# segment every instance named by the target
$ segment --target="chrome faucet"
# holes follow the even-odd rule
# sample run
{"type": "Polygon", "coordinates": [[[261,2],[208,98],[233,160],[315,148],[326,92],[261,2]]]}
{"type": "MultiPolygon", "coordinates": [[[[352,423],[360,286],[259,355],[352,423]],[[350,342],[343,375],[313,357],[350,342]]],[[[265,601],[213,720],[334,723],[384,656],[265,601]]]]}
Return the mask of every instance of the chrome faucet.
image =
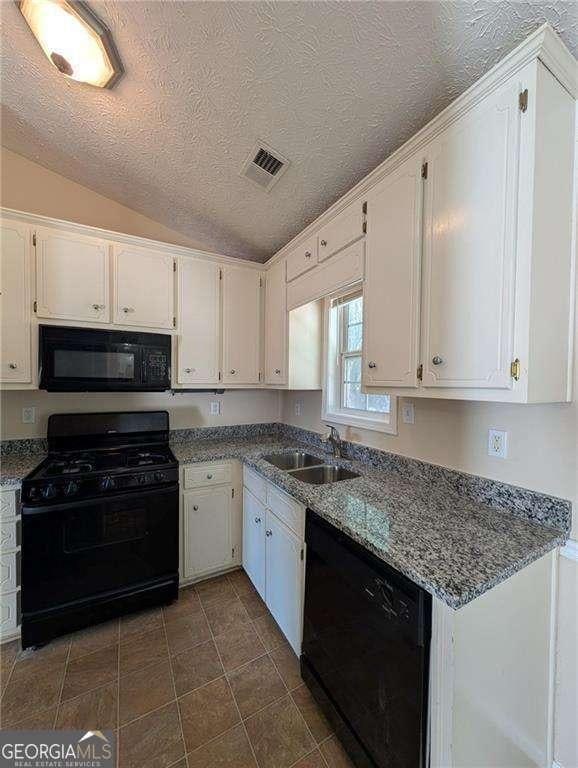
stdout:
{"type": "Polygon", "coordinates": [[[342,450],[342,443],[340,435],[337,429],[333,425],[328,425],[330,431],[323,436],[322,440],[325,445],[328,452],[331,452],[334,458],[340,458],[342,450]]]}

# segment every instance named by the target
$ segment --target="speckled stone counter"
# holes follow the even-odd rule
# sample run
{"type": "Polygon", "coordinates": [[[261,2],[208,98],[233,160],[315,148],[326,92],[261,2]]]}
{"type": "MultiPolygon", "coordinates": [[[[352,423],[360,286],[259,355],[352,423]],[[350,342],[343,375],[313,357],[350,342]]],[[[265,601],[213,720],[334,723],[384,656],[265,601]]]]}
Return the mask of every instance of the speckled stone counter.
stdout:
{"type": "MultiPolygon", "coordinates": [[[[300,449],[323,457],[318,435],[284,425],[267,424],[173,432],[171,446],[180,464],[236,459],[252,468],[453,608],[459,608],[567,540],[570,527],[571,504],[564,500],[344,442],[346,458],[337,462],[360,473],[360,477],[324,486],[307,485],[265,461],[265,454],[300,449]]],[[[43,441],[14,441],[20,443],[3,452],[0,476],[0,488],[17,488],[21,481],[43,458],[43,441]]]]}

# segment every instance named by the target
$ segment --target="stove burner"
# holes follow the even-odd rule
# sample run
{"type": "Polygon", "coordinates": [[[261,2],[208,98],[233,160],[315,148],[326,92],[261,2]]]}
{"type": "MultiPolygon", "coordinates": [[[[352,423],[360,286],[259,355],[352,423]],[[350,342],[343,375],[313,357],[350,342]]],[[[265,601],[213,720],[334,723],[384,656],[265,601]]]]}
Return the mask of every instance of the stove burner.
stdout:
{"type": "Polygon", "coordinates": [[[153,453],[145,451],[140,451],[135,455],[129,455],[127,458],[127,466],[131,467],[138,466],[146,466],[166,463],[167,459],[165,455],[157,453],[153,453]]]}
{"type": "Polygon", "coordinates": [[[47,475],[57,475],[76,474],[90,472],[94,470],[94,465],[87,460],[82,458],[78,459],[55,461],[48,467],[47,475]]]}

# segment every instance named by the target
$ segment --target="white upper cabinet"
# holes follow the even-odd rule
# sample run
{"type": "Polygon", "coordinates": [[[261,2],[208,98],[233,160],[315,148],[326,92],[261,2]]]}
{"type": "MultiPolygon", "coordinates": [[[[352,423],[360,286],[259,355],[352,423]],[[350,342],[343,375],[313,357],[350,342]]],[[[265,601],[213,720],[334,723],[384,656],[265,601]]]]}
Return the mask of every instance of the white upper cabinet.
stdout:
{"type": "Polygon", "coordinates": [[[288,282],[315,267],[318,262],[317,240],[317,236],[312,236],[288,255],[286,261],[286,278],[288,282]]]}
{"type": "Polygon", "coordinates": [[[178,326],[179,330],[177,380],[179,384],[208,384],[217,383],[219,374],[220,326],[220,268],[218,263],[185,258],[181,260],[179,272],[178,326]]]}
{"type": "Polygon", "coordinates": [[[317,234],[319,261],[323,261],[362,237],[364,233],[363,223],[364,223],[363,205],[361,201],[356,200],[339,213],[320,229],[317,234]]]}
{"type": "Polygon", "coordinates": [[[108,323],[110,319],[109,274],[109,245],[105,240],[47,228],[37,228],[36,236],[37,316],[41,318],[97,323],[108,323]]]}
{"type": "Polygon", "coordinates": [[[282,259],[267,272],[265,280],[265,384],[287,384],[287,322],[286,288],[285,277],[285,263],[282,259]]]}
{"type": "Polygon", "coordinates": [[[427,175],[424,214],[423,317],[423,386],[442,387],[507,389],[511,387],[510,365],[513,359],[513,323],[516,247],[516,214],[520,124],[518,81],[509,81],[445,131],[427,150],[427,175]]]}
{"type": "Polygon", "coordinates": [[[0,346],[0,382],[10,384],[31,383],[31,293],[30,289],[31,271],[31,242],[32,234],[30,226],[4,219],[0,223],[1,248],[0,253],[1,266],[0,273],[0,321],[2,342],[0,346]]]}
{"type": "Polygon", "coordinates": [[[419,363],[419,322],[421,237],[422,165],[419,158],[411,158],[375,186],[367,196],[367,225],[364,297],[363,381],[366,386],[397,387],[418,387],[417,370],[419,363]]]}
{"type": "Polygon", "coordinates": [[[223,295],[223,384],[258,384],[260,380],[261,345],[260,340],[262,332],[261,325],[261,273],[255,269],[233,266],[225,266],[222,271],[223,295]]]}
{"type": "Polygon", "coordinates": [[[163,329],[172,329],[175,324],[174,311],[175,271],[175,258],[162,252],[136,246],[114,244],[113,249],[113,260],[115,293],[113,321],[117,324],[163,329]]]}

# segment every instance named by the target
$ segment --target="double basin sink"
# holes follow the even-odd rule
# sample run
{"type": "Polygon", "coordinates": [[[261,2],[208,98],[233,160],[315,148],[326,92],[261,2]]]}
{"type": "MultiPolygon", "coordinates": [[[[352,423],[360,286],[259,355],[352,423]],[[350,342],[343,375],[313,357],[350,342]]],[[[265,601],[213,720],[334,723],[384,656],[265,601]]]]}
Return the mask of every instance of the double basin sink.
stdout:
{"type": "Polygon", "coordinates": [[[263,457],[263,459],[280,469],[291,473],[293,477],[309,484],[321,485],[359,477],[359,474],[342,467],[326,464],[319,457],[300,451],[272,454],[263,457]]]}

